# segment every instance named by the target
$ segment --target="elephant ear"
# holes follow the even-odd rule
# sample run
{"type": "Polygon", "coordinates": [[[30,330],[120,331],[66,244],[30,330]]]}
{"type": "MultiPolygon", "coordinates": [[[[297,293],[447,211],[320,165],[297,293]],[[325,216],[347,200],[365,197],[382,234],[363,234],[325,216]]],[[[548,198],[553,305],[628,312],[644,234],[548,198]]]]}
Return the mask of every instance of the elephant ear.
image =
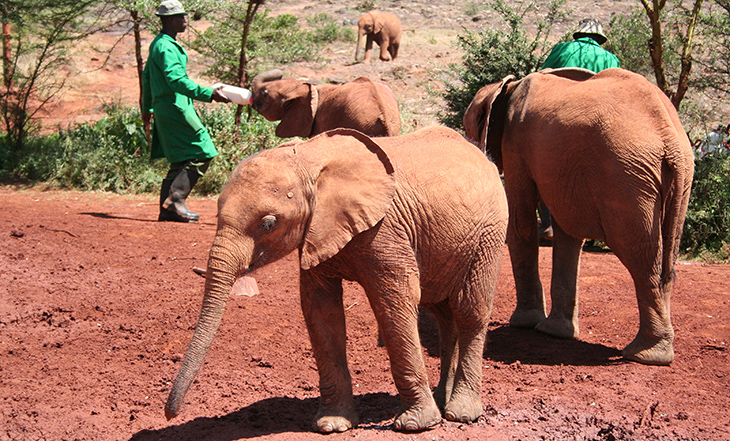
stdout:
{"type": "Polygon", "coordinates": [[[283,103],[284,112],[281,121],[276,130],[276,136],[283,138],[289,138],[297,136],[306,138],[310,136],[312,131],[316,110],[316,106],[314,97],[317,96],[315,87],[306,83],[300,83],[283,103]]]}
{"type": "Polygon", "coordinates": [[[371,15],[373,19],[373,34],[378,34],[382,32],[384,25],[384,19],[381,17],[371,14],[371,15]]]}
{"type": "Polygon", "coordinates": [[[319,135],[297,146],[297,155],[301,154],[310,166],[305,166],[314,179],[314,199],[311,217],[300,253],[300,266],[305,270],[312,268],[332,257],[345,247],[356,235],[373,227],[383,219],[395,195],[396,185],[393,165],[387,155],[375,141],[360,132],[350,129],[336,129],[319,135]]]}
{"type": "Polygon", "coordinates": [[[464,114],[463,123],[467,138],[477,143],[482,151],[490,155],[497,166],[502,170],[501,140],[506,109],[506,93],[505,86],[516,79],[513,75],[508,75],[499,82],[485,86],[478,91],[464,114]]]}

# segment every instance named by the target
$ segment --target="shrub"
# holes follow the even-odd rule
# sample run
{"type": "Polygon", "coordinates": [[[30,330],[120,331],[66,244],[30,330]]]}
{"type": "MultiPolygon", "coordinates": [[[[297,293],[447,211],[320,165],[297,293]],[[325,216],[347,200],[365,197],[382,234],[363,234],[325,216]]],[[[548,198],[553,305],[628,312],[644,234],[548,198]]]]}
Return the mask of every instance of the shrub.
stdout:
{"type": "Polygon", "coordinates": [[[477,91],[485,85],[499,81],[507,75],[514,75],[519,79],[539,69],[552,46],[547,41],[550,27],[563,14],[559,11],[566,0],[551,0],[547,6],[547,12],[539,11],[533,2],[526,3],[520,11],[507,6],[503,0],[492,0],[489,6],[497,12],[508,27],[507,32],[497,29],[485,29],[475,32],[468,30],[457,36],[458,44],[465,52],[461,66],[453,65],[451,67],[458,77],[456,82],[446,84],[444,96],[446,103],[446,110],[439,115],[441,122],[452,128],[461,128],[464,113],[477,91]],[[536,32],[528,32],[524,25],[525,16],[529,13],[535,14],[536,32]]]}
{"type": "Polygon", "coordinates": [[[80,124],[66,131],[60,131],[58,137],[57,168],[49,180],[62,187],[113,192],[120,193],[138,193],[149,192],[158,187],[164,173],[162,167],[156,166],[150,162],[139,109],[135,107],[124,107],[114,104],[104,106],[108,115],[96,122],[80,124]]]}
{"type": "Polygon", "coordinates": [[[726,153],[721,155],[708,156],[701,160],[695,161],[695,171],[690,201],[681,242],[682,252],[692,257],[698,257],[704,260],[715,260],[726,261],[730,260],[730,156],[726,153]]]}
{"type": "MultiPolygon", "coordinates": [[[[107,105],[107,115],[97,122],[80,124],[52,135],[29,138],[22,152],[20,164],[13,170],[2,169],[0,177],[51,182],[59,187],[93,191],[108,191],[118,193],[138,193],[157,192],[168,168],[168,163],[163,159],[151,161],[138,108],[107,105]]],[[[218,194],[238,162],[257,151],[277,145],[281,140],[274,135],[274,125],[255,113],[242,124],[240,134],[235,133],[234,116],[235,106],[200,106],[199,112],[204,125],[208,128],[214,143],[219,153],[208,171],[195,188],[197,194],[218,194]]],[[[0,144],[7,139],[0,136],[0,144]]]]}
{"type": "MultiPolygon", "coordinates": [[[[308,19],[309,30],[302,29],[296,16],[289,14],[283,14],[273,17],[269,16],[269,10],[255,15],[246,43],[247,62],[246,69],[247,78],[252,78],[255,72],[264,70],[268,67],[283,65],[304,61],[317,61],[325,44],[340,40],[350,42],[355,40],[355,34],[353,30],[334,23],[333,18],[327,14],[316,14],[308,19]]],[[[230,30],[241,28],[241,23],[232,17],[226,16],[221,20],[215,23],[193,42],[192,47],[213,61],[210,67],[203,73],[225,83],[236,84],[238,76],[238,65],[240,57],[240,34],[230,30]]]]}
{"type": "Polygon", "coordinates": [[[275,124],[267,121],[262,116],[255,112],[251,112],[249,119],[242,122],[239,133],[235,134],[234,118],[235,106],[227,106],[223,108],[201,108],[200,113],[203,124],[208,127],[219,154],[211,163],[209,170],[198,182],[194,189],[195,193],[207,195],[220,193],[231,174],[240,161],[257,152],[277,145],[283,141],[275,135],[275,124]]]}

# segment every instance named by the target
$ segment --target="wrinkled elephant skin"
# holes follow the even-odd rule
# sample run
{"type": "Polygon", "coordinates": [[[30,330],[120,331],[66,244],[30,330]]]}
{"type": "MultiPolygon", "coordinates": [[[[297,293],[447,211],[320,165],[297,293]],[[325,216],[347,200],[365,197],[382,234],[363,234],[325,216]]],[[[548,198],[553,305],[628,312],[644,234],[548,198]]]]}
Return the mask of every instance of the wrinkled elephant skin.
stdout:
{"type": "Polygon", "coordinates": [[[281,258],[298,248],[300,257],[300,299],[320,379],[321,400],[313,429],[320,432],[340,432],[358,425],[346,355],[345,317],[342,280],[356,281],[364,288],[382,333],[402,406],[394,422],[395,430],[420,431],[439,423],[442,419],[467,422],[476,420],[482,412],[481,391],[482,356],[495,286],[507,229],[507,201],[496,166],[459,134],[447,128],[427,128],[407,135],[374,139],[347,128],[330,131],[300,143],[292,142],[260,153],[240,162],[219,198],[219,223],[209,259],[203,306],[196,330],[167,402],[166,415],[170,418],[178,414],[184,395],[197,373],[219,325],[233,281],[239,276],[281,258]],[[441,373],[439,383],[432,395],[420,345],[417,323],[419,305],[432,311],[439,325],[441,345],[441,373]]]}
{"type": "Polygon", "coordinates": [[[547,69],[527,76],[518,82],[508,76],[500,82],[483,87],[475,96],[464,116],[464,126],[468,137],[478,142],[503,170],[509,205],[508,242],[517,291],[517,306],[511,318],[512,326],[532,327],[556,337],[573,338],[578,337],[578,281],[581,249],[585,237],[605,242],[627,268],[634,280],[639,309],[639,330],[635,338],[623,351],[624,358],[647,364],[668,365],[674,358],[673,343],[674,333],[670,318],[670,296],[681,234],[688,203],[694,166],[691,146],[674,107],[660,90],[641,76],[616,67],[596,74],[582,69],[547,69]],[[538,243],[536,209],[539,198],[543,200],[553,215],[553,264],[551,290],[552,309],[546,318],[542,286],[538,274],[538,243]]]}

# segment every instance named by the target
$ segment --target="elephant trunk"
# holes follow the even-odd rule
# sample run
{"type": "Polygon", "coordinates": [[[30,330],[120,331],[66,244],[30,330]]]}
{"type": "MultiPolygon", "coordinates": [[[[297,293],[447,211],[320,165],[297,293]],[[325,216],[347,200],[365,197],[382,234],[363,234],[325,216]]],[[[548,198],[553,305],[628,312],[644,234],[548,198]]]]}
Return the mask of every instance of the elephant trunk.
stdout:
{"type": "Polygon", "coordinates": [[[355,61],[359,60],[358,59],[360,46],[361,46],[362,37],[365,35],[365,31],[363,30],[359,30],[358,32],[358,36],[356,48],[355,57],[355,61]]]}
{"type": "Polygon", "coordinates": [[[193,336],[182,364],[169,395],[165,408],[166,419],[170,420],[178,415],[185,395],[197,374],[209,349],[220,324],[232,287],[239,271],[238,260],[231,258],[231,254],[218,244],[219,240],[217,236],[210,253],[203,303],[198,322],[193,336]]]}
{"type": "Polygon", "coordinates": [[[283,72],[279,69],[274,69],[260,73],[254,77],[251,83],[251,87],[253,92],[257,91],[263,84],[267,82],[281,79],[283,76],[283,72]]]}

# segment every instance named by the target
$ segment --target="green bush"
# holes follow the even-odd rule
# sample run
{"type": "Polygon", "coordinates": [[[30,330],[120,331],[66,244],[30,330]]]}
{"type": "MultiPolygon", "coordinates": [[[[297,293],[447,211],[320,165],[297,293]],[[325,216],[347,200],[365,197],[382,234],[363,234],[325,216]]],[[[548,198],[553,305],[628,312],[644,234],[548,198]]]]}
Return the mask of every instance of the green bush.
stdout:
{"type": "Polygon", "coordinates": [[[234,116],[235,106],[225,106],[225,108],[201,108],[200,113],[203,124],[208,127],[219,154],[211,163],[209,170],[198,182],[194,189],[195,193],[207,195],[220,193],[231,174],[240,161],[257,152],[276,146],[282,142],[274,133],[276,124],[269,122],[256,112],[250,112],[250,118],[244,115],[239,134],[235,134],[234,116]]]}
{"type": "MultiPolygon", "coordinates": [[[[353,42],[356,38],[353,30],[335,23],[329,14],[315,14],[307,20],[309,29],[303,29],[300,25],[297,17],[290,14],[282,14],[271,18],[268,10],[255,15],[246,43],[247,62],[246,77],[251,79],[256,73],[268,68],[298,62],[319,60],[322,48],[327,44],[336,41],[353,42]]],[[[238,76],[238,65],[240,57],[240,33],[230,31],[234,29],[240,29],[242,25],[236,18],[228,16],[221,20],[217,21],[192,43],[192,47],[213,61],[204,74],[225,83],[236,84],[238,76]]]]}
{"type": "MultiPolygon", "coordinates": [[[[110,105],[106,107],[107,115],[97,122],[80,124],[52,135],[28,138],[21,155],[19,165],[12,170],[0,169],[0,177],[50,182],[59,187],[93,191],[108,191],[118,193],[146,193],[159,191],[160,183],[167,173],[168,163],[163,159],[151,161],[138,108],[110,105]]],[[[208,128],[219,154],[213,161],[209,170],[194,189],[199,194],[218,194],[239,161],[258,151],[275,146],[281,141],[274,133],[274,125],[254,112],[249,119],[243,121],[240,133],[236,135],[234,122],[235,106],[200,106],[199,111],[204,125],[208,128]]],[[[0,143],[5,142],[5,138],[0,136],[0,143]]]]}
{"type": "Polygon", "coordinates": [[[708,156],[700,160],[695,161],[695,171],[690,201],[681,242],[682,252],[690,256],[712,261],[730,261],[730,155],[726,154],[716,156],[708,156]]]}
{"type": "Polygon", "coordinates": [[[453,128],[461,128],[464,112],[479,89],[488,84],[497,82],[509,74],[521,78],[539,69],[552,46],[547,40],[550,27],[563,14],[559,11],[566,0],[551,0],[546,8],[547,12],[539,11],[533,2],[526,3],[519,11],[510,7],[502,0],[492,0],[489,6],[499,14],[507,26],[507,31],[489,28],[475,32],[467,30],[458,36],[458,44],[465,52],[462,65],[452,65],[451,70],[457,74],[457,82],[446,82],[444,96],[447,108],[438,115],[442,123],[453,128]],[[535,15],[536,31],[529,33],[524,24],[525,17],[529,12],[535,15]]]}
{"type": "Polygon", "coordinates": [[[54,134],[39,136],[30,136],[26,138],[22,149],[12,154],[13,150],[11,143],[15,142],[3,132],[0,136],[0,179],[15,180],[45,181],[54,175],[57,169],[60,153],[59,134],[54,134]]]}
{"type": "Polygon", "coordinates": [[[96,122],[80,124],[66,131],[60,131],[58,137],[57,168],[49,180],[62,187],[86,190],[109,191],[119,193],[140,193],[149,192],[158,187],[164,173],[161,167],[151,164],[140,113],[138,108],[128,108],[113,104],[104,107],[108,115],[96,122]]]}
{"type": "Polygon", "coordinates": [[[650,39],[652,34],[645,11],[641,8],[635,8],[628,14],[613,15],[608,25],[607,34],[610,38],[603,47],[615,54],[619,60],[622,68],[653,78],[654,72],[648,50],[647,43],[650,39]]]}

